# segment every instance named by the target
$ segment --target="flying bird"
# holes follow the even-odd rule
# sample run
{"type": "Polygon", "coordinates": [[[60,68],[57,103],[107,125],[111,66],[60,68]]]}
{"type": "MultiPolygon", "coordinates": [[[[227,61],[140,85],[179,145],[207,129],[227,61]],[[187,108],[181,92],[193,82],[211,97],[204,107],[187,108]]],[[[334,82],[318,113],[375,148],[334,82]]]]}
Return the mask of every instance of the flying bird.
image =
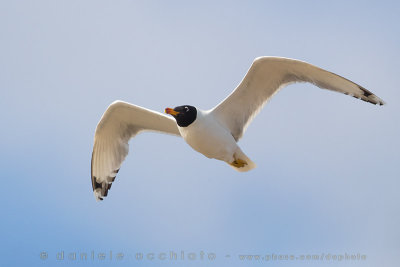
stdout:
{"type": "Polygon", "coordinates": [[[256,167],[255,163],[247,157],[237,143],[244,133],[246,128],[268,100],[282,88],[292,83],[299,82],[309,82],[321,88],[343,93],[373,104],[385,105],[384,101],[363,87],[347,79],[328,71],[302,61],[292,59],[276,57],[260,57],[255,59],[246,75],[233,92],[219,104],[210,110],[203,110],[190,105],[184,105],[173,108],[166,108],[164,112],[172,116],[121,101],[114,101],[106,110],[96,128],[91,163],[91,176],[93,189],[96,200],[103,200],[107,195],[124,159],[128,153],[128,141],[142,131],[152,131],[180,136],[195,150],[208,157],[224,161],[237,171],[243,172],[248,171],[256,167]]]}

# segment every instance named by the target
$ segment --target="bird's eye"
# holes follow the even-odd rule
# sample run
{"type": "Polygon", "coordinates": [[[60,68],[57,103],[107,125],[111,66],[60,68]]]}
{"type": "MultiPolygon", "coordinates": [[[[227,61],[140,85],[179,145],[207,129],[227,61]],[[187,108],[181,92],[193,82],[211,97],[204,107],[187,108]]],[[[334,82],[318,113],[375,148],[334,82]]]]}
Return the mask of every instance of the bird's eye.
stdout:
{"type": "Polygon", "coordinates": [[[189,109],[186,105],[185,108],[186,112],[190,111],[189,110],[189,109]]]}

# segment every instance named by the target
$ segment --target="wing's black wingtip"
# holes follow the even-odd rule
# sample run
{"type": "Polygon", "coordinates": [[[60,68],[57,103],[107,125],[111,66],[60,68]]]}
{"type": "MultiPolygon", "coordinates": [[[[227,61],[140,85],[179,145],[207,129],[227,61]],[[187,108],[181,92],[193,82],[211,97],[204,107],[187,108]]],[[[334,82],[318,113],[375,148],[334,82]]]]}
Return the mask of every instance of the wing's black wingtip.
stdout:
{"type": "Polygon", "coordinates": [[[362,98],[360,99],[370,103],[381,106],[386,104],[386,103],[370,91],[365,88],[361,86],[358,86],[361,91],[362,91],[363,95],[365,98],[366,99],[362,98]]]}
{"type": "Polygon", "coordinates": [[[367,97],[368,97],[372,95],[373,95],[373,93],[366,89],[361,86],[358,87],[363,91],[363,95],[367,97]]]}
{"type": "Polygon", "coordinates": [[[117,169],[113,171],[113,174],[115,174],[115,176],[108,176],[106,179],[106,181],[98,183],[97,181],[97,177],[96,176],[92,176],[92,185],[93,191],[95,195],[96,199],[101,201],[108,195],[108,191],[111,190],[112,182],[114,182],[116,177],[116,175],[119,171],[121,169],[117,169]]]}

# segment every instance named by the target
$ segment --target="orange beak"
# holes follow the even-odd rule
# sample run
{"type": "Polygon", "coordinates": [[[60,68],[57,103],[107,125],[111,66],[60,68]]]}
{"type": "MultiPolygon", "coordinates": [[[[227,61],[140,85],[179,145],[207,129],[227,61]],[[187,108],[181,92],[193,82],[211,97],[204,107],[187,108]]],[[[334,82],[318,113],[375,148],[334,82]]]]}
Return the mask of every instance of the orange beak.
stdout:
{"type": "Polygon", "coordinates": [[[166,114],[171,114],[169,115],[175,116],[179,114],[179,112],[175,111],[175,110],[170,108],[166,108],[165,111],[166,114]]]}

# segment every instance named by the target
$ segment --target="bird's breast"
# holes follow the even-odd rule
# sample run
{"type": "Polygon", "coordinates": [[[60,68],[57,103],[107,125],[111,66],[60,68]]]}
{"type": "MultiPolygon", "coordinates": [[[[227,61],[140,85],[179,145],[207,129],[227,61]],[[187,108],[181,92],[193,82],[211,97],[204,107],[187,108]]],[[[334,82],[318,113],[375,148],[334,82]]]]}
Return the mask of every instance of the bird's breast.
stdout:
{"type": "Polygon", "coordinates": [[[217,122],[210,118],[199,118],[201,119],[196,119],[196,121],[187,127],[179,127],[179,131],[186,142],[195,150],[210,158],[214,158],[222,160],[230,159],[236,149],[237,145],[235,140],[228,130],[223,127],[217,122]]]}

